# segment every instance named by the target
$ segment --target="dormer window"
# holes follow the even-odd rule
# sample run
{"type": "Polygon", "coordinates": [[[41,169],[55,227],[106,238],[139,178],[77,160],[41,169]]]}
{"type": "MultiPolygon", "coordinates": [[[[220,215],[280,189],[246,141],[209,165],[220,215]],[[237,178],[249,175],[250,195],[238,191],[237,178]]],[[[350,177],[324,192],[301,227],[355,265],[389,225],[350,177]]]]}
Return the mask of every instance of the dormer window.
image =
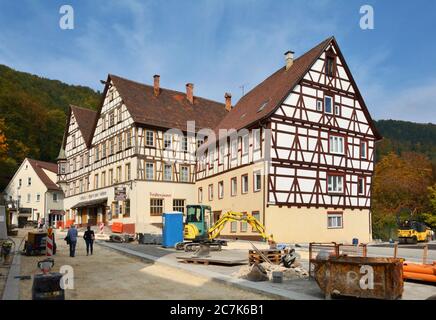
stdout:
{"type": "Polygon", "coordinates": [[[333,109],[333,98],[330,96],[325,96],[324,99],[324,103],[325,113],[332,114],[333,112],[332,107],[333,109]]]}

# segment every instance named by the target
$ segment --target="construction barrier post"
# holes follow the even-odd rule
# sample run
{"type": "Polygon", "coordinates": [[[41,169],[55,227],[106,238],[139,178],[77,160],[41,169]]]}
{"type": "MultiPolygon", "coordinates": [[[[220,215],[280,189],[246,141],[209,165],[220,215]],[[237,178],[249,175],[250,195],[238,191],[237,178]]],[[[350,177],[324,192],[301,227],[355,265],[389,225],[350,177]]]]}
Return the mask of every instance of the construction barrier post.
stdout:
{"type": "Polygon", "coordinates": [[[99,233],[102,234],[103,234],[104,227],[104,223],[102,221],[99,226],[99,233]]]}
{"type": "Polygon", "coordinates": [[[46,247],[46,255],[48,256],[52,256],[53,254],[53,236],[54,236],[53,232],[53,228],[49,227],[47,230],[46,247]]]}

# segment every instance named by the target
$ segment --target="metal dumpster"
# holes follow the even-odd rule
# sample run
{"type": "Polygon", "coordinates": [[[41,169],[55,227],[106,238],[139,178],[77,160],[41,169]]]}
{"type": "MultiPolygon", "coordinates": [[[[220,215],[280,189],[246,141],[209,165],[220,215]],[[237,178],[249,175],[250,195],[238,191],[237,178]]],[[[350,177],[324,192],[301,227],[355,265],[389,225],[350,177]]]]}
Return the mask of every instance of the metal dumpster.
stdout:
{"type": "Polygon", "coordinates": [[[381,299],[387,299],[392,300],[400,298],[403,292],[402,262],[401,259],[372,257],[331,256],[325,259],[317,259],[313,261],[315,279],[328,300],[333,296],[344,296],[360,298],[381,299]]]}

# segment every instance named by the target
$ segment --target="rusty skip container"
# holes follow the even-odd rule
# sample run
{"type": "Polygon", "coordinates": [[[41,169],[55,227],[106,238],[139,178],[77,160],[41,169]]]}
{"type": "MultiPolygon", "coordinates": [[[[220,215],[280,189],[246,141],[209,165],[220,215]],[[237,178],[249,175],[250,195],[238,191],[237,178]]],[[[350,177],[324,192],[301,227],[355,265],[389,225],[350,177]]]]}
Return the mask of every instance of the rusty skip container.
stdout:
{"type": "Polygon", "coordinates": [[[394,258],[362,257],[336,256],[325,259],[316,259],[313,261],[314,265],[314,273],[315,279],[328,300],[334,295],[360,298],[381,299],[395,300],[401,297],[403,292],[403,281],[402,260],[394,258]]]}

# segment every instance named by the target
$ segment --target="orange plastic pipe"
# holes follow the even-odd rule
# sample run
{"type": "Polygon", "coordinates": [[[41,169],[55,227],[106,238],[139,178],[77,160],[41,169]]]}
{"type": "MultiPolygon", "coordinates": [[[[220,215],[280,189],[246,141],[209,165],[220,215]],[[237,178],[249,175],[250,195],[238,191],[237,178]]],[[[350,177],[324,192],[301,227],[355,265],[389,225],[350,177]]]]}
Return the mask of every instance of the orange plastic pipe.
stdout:
{"type": "Polygon", "coordinates": [[[434,275],[419,273],[407,272],[403,271],[403,278],[405,279],[409,279],[425,281],[430,282],[436,282],[436,275],[434,275]]]}
{"type": "Polygon", "coordinates": [[[431,265],[411,264],[404,264],[403,266],[403,270],[404,272],[419,273],[432,275],[436,275],[436,266],[431,265]]]}

